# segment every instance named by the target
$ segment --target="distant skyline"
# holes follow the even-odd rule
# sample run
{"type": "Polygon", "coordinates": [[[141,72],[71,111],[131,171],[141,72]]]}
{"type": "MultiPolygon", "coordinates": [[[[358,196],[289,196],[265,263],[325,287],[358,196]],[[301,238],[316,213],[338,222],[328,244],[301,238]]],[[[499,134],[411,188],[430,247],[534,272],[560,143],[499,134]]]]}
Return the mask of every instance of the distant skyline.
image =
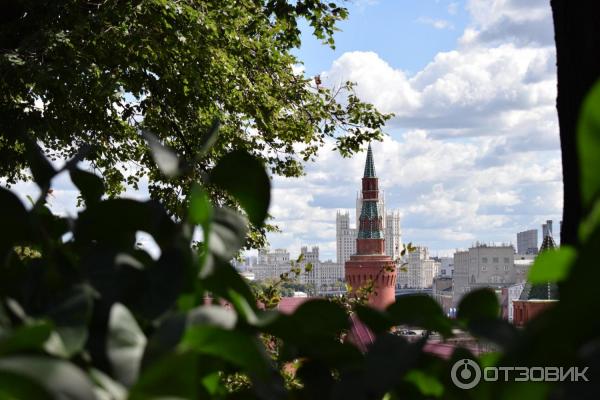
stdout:
{"type": "MultiPolygon", "coordinates": [[[[403,241],[428,246],[431,254],[451,255],[456,248],[466,248],[476,241],[516,243],[516,232],[538,228],[549,218],[558,223],[562,214],[562,176],[557,118],[555,108],[556,86],[555,57],[551,11],[546,0],[410,1],[365,1],[351,3],[349,20],[342,23],[336,37],[337,49],[333,51],[321,45],[304,29],[304,44],[296,54],[303,60],[306,76],[321,75],[325,84],[333,85],[345,80],[356,81],[359,98],[374,103],[381,111],[397,114],[385,129],[388,134],[383,143],[373,143],[376,167],[388,209],[399,209],[402,216],[403,241]]],[[[315,163],[306,164],[306,176],[298,179],[275,177],[271,213],[283,233],[268,235],[272,248],[284,248],[296,255],[302,245],[319,245],[323,259],[335,259],[335,210],[349,210],[353,216],[365,151],[347,160],[332,152],[333,144],[328,142],[315,163]]]]}

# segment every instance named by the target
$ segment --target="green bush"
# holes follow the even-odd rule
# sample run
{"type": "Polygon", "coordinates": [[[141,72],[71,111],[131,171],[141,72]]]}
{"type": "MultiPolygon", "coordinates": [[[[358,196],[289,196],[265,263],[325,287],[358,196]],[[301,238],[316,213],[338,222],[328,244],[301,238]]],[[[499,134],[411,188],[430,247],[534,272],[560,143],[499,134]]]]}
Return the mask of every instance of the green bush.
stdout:
{"type": "MultiPolygon", "coordinates": [[[[324,300],[308,300],[290,316],[258,308],[254,293],[228,262],[244,244],[248,221],[236,211],[211,204],[203,188],[207,184],[216,185],[235,197],[253,224],[263,223],[269,205],[270,185],[267,173],[259,160],[240,150],[224,155],[204,182],[195,183],[186,199],[188,209],[185,218],[175,221],[158,202],[103,198],[103,180],[76,166],[90,148],[85,148],[57,172],[32,140],[28,142],[29,165],[42,194],[28,210],[10,190],[0,189],[0,210],[5,227],[0,235],[0,393],[2,398],[37,399],[262,398],[332,398],[336,399],[447,398],[543,398],[551,394],[557,398],[576,398],[598,390],[592,383],[575,385],[552,382],[483,382],[469,393],[452,385],[449,371],[456,360],[469,357],[484,365],[593,366],[599,358],[600,306],[595,290],[600,279],[596,251],[600,242],[599,203],[600,184],[594,175],[600,166],[600,84],[595,87],[583,108],[579,132],[585,206],[589,213],[581,228],[581,246],[561,249],[540,257],[531,270],[532,281],[558,280],[561,301],[519,331],[500,318],[496,295],[486,290],[471,292],[460,303],[457,320],[448,319],[437,304],[427,296],[402,297],[382,312],[358,304],[350,308],[377,336],[365,353],[343,338],[350,327],[349,311],[341,304],[324,300]],[[392,327],[407,323],[450,338],[456,328],[467,330],[480,339],[494,343],[500,351],[478,357],[458,347],[447,361],[423,350],[428,336],[410,342],[389,332],[392,327]],[[52,178],[63,171],[69,173],[87,205],[75,219],[53,215],[44,202],[52,178]],[[136,245],[135,234],[141,231],[151,234],[161,250],[158,260],[136,245]],[[192,240],[195,227],[201,227],[203,240],[194,247],[192,240]]],[[[147,134],[158,167],[162,170],[172,166],[176,155],[147,134]]]]}

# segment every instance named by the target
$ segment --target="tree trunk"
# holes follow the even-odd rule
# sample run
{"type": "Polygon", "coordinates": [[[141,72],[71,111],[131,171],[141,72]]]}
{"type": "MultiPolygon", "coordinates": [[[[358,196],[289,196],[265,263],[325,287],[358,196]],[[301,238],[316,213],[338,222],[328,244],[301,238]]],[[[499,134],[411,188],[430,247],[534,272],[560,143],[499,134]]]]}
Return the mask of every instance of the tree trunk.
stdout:
{"type": "Polygon", "coordinates": [[[558,88],[557,105],[561,144],[564,192],[564,201],[563,220],[561,232],[561,243],[574,245],[577,241],[577,229],[582,216],[580,188],[580,177],[577,152],[576,132],[580,106],[588,91],[600,76],[600,0],[551,0],[557,55],[557,68],[558,88]]]}

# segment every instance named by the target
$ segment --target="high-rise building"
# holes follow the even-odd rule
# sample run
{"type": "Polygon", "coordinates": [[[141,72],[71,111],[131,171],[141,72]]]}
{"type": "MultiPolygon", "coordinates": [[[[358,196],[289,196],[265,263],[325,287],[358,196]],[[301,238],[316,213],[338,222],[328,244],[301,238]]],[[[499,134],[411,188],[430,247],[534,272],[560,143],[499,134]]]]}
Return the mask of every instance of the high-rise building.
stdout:
{"type": "Polygon", "coordinates": [[[537,229],[533,229],[517,233],[517,250],[518,254],[538,254],[538,233],[537,229]]]}
{"type": "Polygon", "coordinates": [[[401,258],[402,245],[402,241],[400,223],[400,214],[397,210],[392,212],[385,214],[384,232],[385,244],[385,254],[391,257],[395,261],[401,258]]]}
{"type": "Polygon", "coordinates": [[[357,230],[350,227],[350,216],[348,212],[342,213],[338,210],[336,217],[336,250],[337,262],[342,265],[349,259],[351,255],[356,254],[356,248],[357,230]]]}
{"type": "Polygon", "coordinates": [[[385,254],[385,244],[383,218],[379,213],[379,190],[371,146],[369,144],[362,182],[362,202],[361,211],[358,221],[358,233],[356,243],[356,254],[351,256],[345,263],[345,278],[354,290],[370,283],[374,284],[374,291],[369,300],[372,306],[382,309],[395,301],[396,266],[392,258],[385,254]]]}
{"type": "Polygon", "coordinates": [[[553,237],[553,231],[552,227],[553,223],[552,220],[548,220],[547,219],[546,224],[542,224],[542,237],[544,238],[547,236],[553,237]]]}

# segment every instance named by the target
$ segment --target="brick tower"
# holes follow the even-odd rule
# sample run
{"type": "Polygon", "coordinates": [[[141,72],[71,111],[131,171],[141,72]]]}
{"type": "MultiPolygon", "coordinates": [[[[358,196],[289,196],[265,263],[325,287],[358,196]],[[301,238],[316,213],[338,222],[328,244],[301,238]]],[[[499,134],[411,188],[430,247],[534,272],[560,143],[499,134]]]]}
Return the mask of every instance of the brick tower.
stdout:
{"type": "Polygon", "coordinates": [[[372,150],[369,144],[362,183],[362,189],[363,203],[358,223],[357,252],[345,264],[345,280],[354,289],[365,286],[369,281],[373,282],[375,290],[369,301],[373,307],[382,309],[395,301],[396,268],[393,260],[385,254],[385,248],[382,217],[379,213],[377,205],[379,196],[378,181],[375,172],[372,150]]]}

